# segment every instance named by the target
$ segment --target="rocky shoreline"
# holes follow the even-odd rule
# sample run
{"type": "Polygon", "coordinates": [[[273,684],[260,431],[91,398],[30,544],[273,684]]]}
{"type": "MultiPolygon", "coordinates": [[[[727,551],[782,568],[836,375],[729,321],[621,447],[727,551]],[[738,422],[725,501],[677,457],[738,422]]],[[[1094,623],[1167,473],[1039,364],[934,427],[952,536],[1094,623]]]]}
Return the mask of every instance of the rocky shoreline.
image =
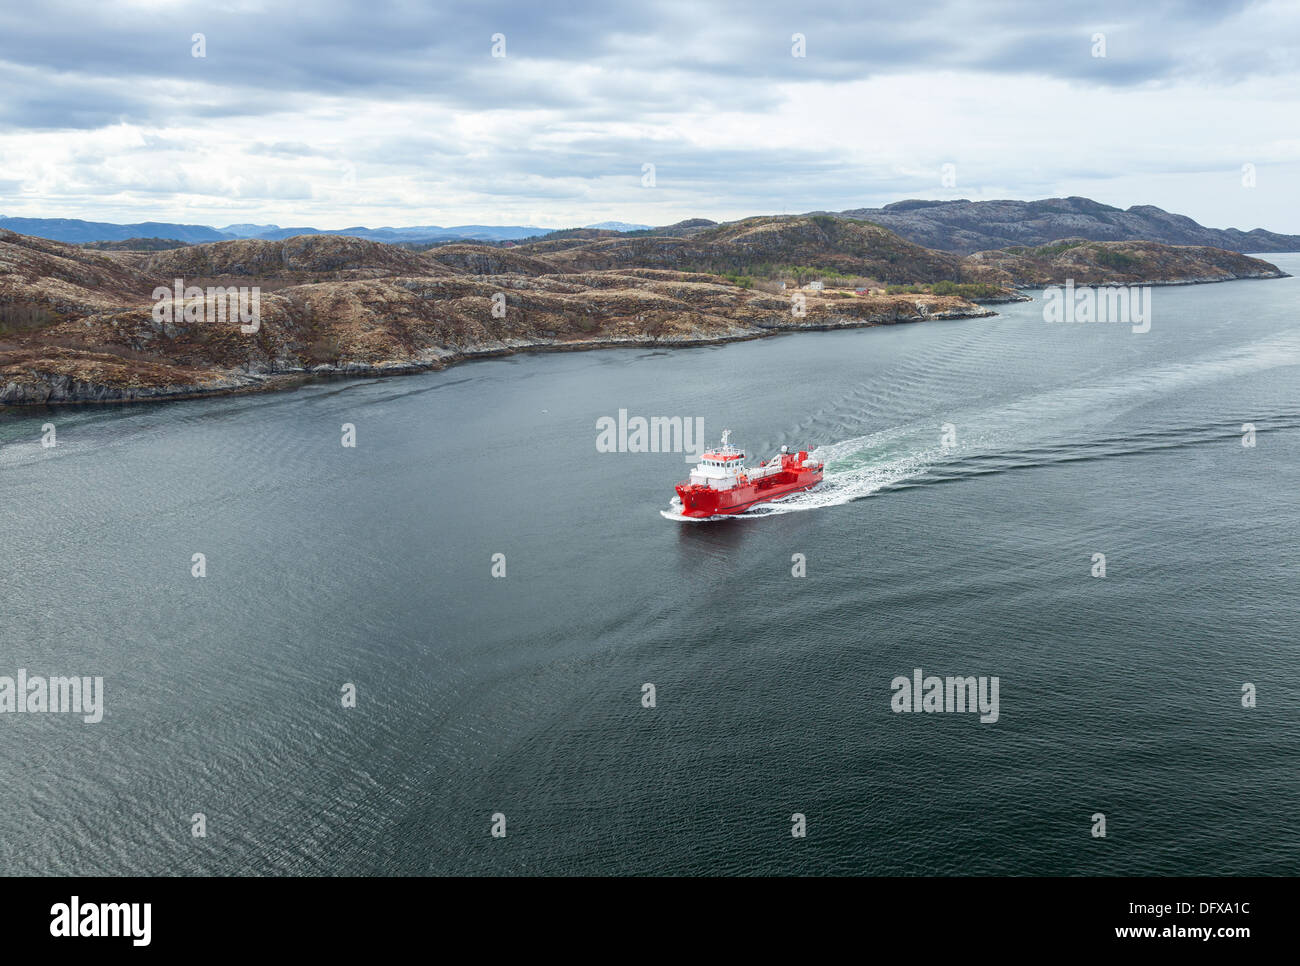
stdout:
{"type": "Polygon", "coordinates": [[[592,351],[617,348],[691,348],[768,338],[789,333],[864,328],[935,320],[991,317],[997,313],[973,306],[969,309],[949,308],[932,312],[922,309],[910,315],[866,319],[847,317],[813,323],[782,320],[753,323],[752,327],[720,335],[686,335],[667,337],[637,336],[614,339],[564,340],[511,340],[432,352],[425,358],[385,361],[377,363],[351,362],[300,367],[258,367],[207,374],[209,378],[179,384],[114,386],[72,378],[67,375],[30,371],[26,377],[0,376],[0,406],[50,406],[171,401],[281,390],[319,378],[370,378],[408,375],[440,370],[461,363],[525,353],[592,351]]]}
{"type": "MultiPolygon", "coordinates": [[[[1246,280],[1273,280],[1292,277],[1289,273],[1279,271],[1262,272],[1231,277],[1203,277],[1169,280],[1118,281],[1098,283],[1078,283],[1079,286],[1100,287],[1112,286],[1165,287],[1212,284],[1246,280]]],[[[1025,287],[1035,291],[1061,283],[1051,283],[1025,287]]],[[[1021,300],[1032,300],[1031,296],[1021,300]]]]}

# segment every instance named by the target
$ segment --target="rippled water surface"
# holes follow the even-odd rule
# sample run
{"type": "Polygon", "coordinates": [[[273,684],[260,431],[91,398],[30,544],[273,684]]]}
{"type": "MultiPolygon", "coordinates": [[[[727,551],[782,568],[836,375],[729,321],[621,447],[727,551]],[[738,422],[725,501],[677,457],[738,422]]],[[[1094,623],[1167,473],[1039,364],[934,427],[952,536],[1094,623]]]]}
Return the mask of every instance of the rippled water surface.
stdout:
{"type": "MultiPolygon", "coordinates": [[[[407,378],[314,384],[293,392],[159,405],[0,412],[0,673],[103,675],[107,710],[96,726],[69,715],[0,715],[0,873],[789,873],[940,874],[1293,873],[1300,864],[1300,700],[1295,683],[1300,657],[1300,279],[1155,289],[1150,333],[1103,325],[1045,325],[1039,302],[1000,307],[999,317],[773,338],[719,348],[517,356],[407,378]],[[683,525],[660,517],[687,465],[680,454],[597,454],[596,419],[629,414],[703,417],[710,438],[725,428],[756,458],[785,445],[817,446],[828,472],[821,489],[721,524],[683,525]],[[890,681],[919,667],[934,675],[998,675],[1001,716],[892,713],[890,681]],[[807,815],[808,838],[790,837],[792,813],[807,815]],[[57,424],[56,448],[39,446],[43,423],[57,424]],[[357,448],[340,446],[341,424],[356,425],[357,448]],[[341,708],[343,684],[356,684],[358,707],[341,708]],[[1245,682],[1258,687],[1258,708],[1241,707],[1245,682]],[[1090,835],[1094,812],[1107,815],[1106,839],[1090,835]],[[508,817],[504,840],[488,834],[496,812],[508,817]],[[206,554],[207,577],[190,576],[193,553],[206,554]],[[1106,554],[1107,578],[1089,576],[1096,552],[1106,554]],[[657,708],[641,707],[642,684],[655,684],[657,708]],[[806,555],[807,577],[791,577],[792,554],[806,555]],[[206,816],[207,838],[191,836],[193,814],[206,816]],[[1257,446],[1242,447],[1243,423],[1255,424],[1257,446]],[[505,554],[507,577],[491,577],[495,553],[505,554]]],[[[1300,275],[1300,255],[1269,258],[1300,275]]]]}

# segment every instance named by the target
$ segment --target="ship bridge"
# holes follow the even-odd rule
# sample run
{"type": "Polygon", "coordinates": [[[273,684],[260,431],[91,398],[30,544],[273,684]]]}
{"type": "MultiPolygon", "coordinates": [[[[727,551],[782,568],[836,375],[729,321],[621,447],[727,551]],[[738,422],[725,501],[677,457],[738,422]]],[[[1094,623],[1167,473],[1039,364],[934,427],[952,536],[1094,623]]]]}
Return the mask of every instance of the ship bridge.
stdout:
{"type": "Polygon", "coordinates": [[[690,483],[694,485],[708,485],[715,489],[731,489],[748,473],[744,464],[745,453],[729,444],[730,430],[723,430],[721,445],[702,454],[700,463],[691,470],[690,483]]]}

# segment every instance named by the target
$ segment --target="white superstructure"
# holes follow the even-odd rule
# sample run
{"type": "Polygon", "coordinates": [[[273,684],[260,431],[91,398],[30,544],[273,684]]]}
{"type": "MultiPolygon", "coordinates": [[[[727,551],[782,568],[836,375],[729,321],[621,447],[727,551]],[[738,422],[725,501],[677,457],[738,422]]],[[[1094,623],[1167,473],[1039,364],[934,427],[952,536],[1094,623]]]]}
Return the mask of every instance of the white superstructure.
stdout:
{"type": "MultiPolygon", "coordinates": [[[[701,462],[692,469],[689,480],[692,485],[706,485],[718,490],[726,490],[746,482],[752,482],[780,471],[782,467],[779,459],[769,460],[752,469],[744,465],[745,453],[729,444],[730,430],[723,430],[721,445],[702,454],[701,462]]],[[[786,452],[786,447],[782,447],[782,453],[786,452]]]]}

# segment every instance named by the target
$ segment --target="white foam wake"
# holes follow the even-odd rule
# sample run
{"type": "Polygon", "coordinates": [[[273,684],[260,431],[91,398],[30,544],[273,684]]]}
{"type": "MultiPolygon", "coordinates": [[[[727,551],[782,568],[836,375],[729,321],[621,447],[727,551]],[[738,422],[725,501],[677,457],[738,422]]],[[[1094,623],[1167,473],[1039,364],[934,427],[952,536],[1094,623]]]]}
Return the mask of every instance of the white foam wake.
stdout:
{"type": "Polygon", "coordinates": [[[826,464],[823,482],[815,489],[796,494],[776,502],[761,504],[746,512],[744,516],[766,516],[841,505],[863,498],[892,485],[921,474],[946,458],[941,447],[916,449],[917,434],[913,428],[897,428],[816,448],[809,456],[826,464]]]}

